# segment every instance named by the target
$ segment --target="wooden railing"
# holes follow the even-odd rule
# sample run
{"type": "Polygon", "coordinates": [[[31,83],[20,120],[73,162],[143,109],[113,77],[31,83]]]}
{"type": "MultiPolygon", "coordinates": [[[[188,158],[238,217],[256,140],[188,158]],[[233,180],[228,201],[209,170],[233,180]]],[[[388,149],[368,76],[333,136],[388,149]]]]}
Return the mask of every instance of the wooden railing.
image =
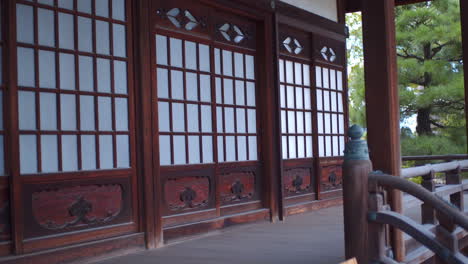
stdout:
{"type": "MultiPolygon", "coordinates": [[[[400,263],[393,260],[391,237],[389,232],[394,229],[398,229],[406,233],[406,246],[412,244],[412,248],[408,248],[406,258],[402,263],[437,263],[468,263],[468,258],[461,254],[459,250],[468,248],[468,219],[464,211],[463,194],[468,188],[468,182],[462,180],[462,170],[468,167],[468,160],[462,160],[403,169],[400,177],[389,175],[379,172],[372,172],[372,164],[368,158],[367,144],[360,137],[357,129],[351,127],[349,132],[351,136],[345,151],[345,161],[343,165],[343,181],[346,258],[357,257],[359,263],[400,263]],[[387,194],[391,192],[400,191],[407,194],[403,200],[403,206],[407,208],[421,206],[421,224],[400,212],[395,212],[387,202],[387,194]],[[420,185],[408,180],[415,177],[422,177],[422,184],[420,185]]],[[[433,156],[425,160],[453,160],[458,158],[443,156],[433,156]]],[[[417,159],[422,160],[422,156],[417,159]]]]}

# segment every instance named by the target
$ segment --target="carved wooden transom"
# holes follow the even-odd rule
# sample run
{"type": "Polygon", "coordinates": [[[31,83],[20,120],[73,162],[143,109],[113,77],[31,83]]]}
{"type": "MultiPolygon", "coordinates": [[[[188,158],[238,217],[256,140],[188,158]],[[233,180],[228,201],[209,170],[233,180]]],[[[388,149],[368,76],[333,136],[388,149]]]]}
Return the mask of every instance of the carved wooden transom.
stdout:
{"type": "Polygon", "coordinates": [[[331,48],[324,46],[321,50],[320,52],[323,58],[327,61],[333,62],[337,59],[335,51],[331,48]]]}
{"type": "Polygon", "coordinates": [[[297,39],[289,37],[288,37],[283,41],[283,45],[288,52],[291,53],[296,54],[296,55],[301,53],[303,49],[302,45],[297,39]]]}

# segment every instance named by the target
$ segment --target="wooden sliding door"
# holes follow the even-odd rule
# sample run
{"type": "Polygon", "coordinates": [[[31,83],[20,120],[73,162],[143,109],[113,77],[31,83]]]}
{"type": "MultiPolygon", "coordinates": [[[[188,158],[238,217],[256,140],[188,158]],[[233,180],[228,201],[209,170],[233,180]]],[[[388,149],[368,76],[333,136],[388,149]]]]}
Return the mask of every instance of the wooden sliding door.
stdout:
{"type": "Polygon", "coordinates": [[[198,1],[154,1],[153,6],[153,81],[154,92],[153,103],[155,144],[154,151],[160,153],[155,160],[155,167],[159,168],[162,199],[163,226],[167,231],[183,224],[224,217],[243,212],[263,208],[262,197],[262,175],[258,100],[261,95],[259,91],[256,43],[257,25],[255,21],[198,1]]]}

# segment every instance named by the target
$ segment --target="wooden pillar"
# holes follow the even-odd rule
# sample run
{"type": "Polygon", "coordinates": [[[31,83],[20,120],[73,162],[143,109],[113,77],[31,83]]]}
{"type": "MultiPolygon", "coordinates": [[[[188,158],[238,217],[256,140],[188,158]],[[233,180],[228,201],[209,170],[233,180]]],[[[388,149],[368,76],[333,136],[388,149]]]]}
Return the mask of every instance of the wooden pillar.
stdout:
{"type": "MultiPolygon", "coordinates": [[[[389,174],[399,176],[401,164],[400,143],[398,86],[395,35],[395,17],[394,13],[395,5],[394,1],[386,0],[361,0],[362,6],[362,17],[364,50],[367,122],[367,136],[371,159],[375,170],[380,170],[389,174]]],[[[392,234],[392,246],[397,260],[402,261],[404,257],[404,248],[402,232],[395,230],[392,234]]],[[[401,192],[392,192],[389,196],[391,206],[396,212],[401,212],[401,192]]]]}
{"type": "MultiPolygon", "coordinates": [[[[460,14],[462,34],[462,48],[463,52],[464,72],[464,78],[465,100],[465,117],[467,121],[466,124],[467,136],[468,138],[468,107],[466,107],[468,104],[468,2],[465,0],[460,0],[460,14]]],[[[468,149],[467,152],[468,154],[468,149]]]]}

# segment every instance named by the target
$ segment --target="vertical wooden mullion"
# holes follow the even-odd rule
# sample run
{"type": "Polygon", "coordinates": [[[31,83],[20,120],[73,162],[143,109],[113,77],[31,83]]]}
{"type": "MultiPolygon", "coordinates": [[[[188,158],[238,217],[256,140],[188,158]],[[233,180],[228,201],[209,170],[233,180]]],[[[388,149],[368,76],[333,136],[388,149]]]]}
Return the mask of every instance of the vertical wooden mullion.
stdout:
{"type": "Polygon", "coordinates": [[[227,150],[226,141],[226,124],[225,107],[224,86],[224,66],[223,68],[224,63],[223,61],[224,59],[223,50],[219,48],[220,54],[220,74],[221,94],[221,106],[222,104],[221,110],[223,121],[222,125],[223,129],[222,137],[223,145],[223,159],[225,163],[227,160],[227,153],[226,148],[227,150]]]}
{"type": "MultiPolygon", "coordinates": [[[[35,92],[36,122],[36,129],[39,133],[36,138],[37,146],[36,144],[37,150],[37,164],[38,172],[42,172],[42,164],[41,137],[40,132],[42,128],[40,124],[41,123],[40,112],[40,92],[35,92]]],[[[35,80],[35,85],[36,89],[39,88],[39,50],[36,48],[34,48],[35,80]]],[[[38,14],[37,7],[35,6],[33,7],[34,35],[34,43],[35,47],[38,47],[38,14]]]]}
{"type": "MultiPolygon", "coordinates": [[[[55,65],[56,85],[57,107],[57,131],[58,129],[57,138],[57,145],[58,167],[58,171],[63,171],[62,146],[62,131],[63,131],[62,127],[61,116],[62,116],[61,111],[61,96],[60,73],[59,68],[60,70],[59,51],[58,53],[59,43],[58,13],[55,7],[53,11],[54,13],[54,27],[55,39],[54,44],[55,52],[54,50],[55,58],[55,65]]],[[[56,0],[54,2],[56,5],[56,0]]]]}
{"type": "MultiPolygon", "coordinates": [[[[92,50],[93,56],[92,54],[93,66],[93,92],[97,93],[99,89],[97,81],[98,76],[97,73],[97,58],[96,54],[97,50],[96,39],[96,29],[95,10],[95,6],[93,3],[91,7],[92,9],[91,16],[92,16],[91,20],[92,24],[92,50]]],[[[94,96],[95,106],[95,124],[96,138],[95,136],[96,144],[96,168],[101,170],[100,149],[100,133],[101,131],[99,127],[99,100],[98,100],[100,96],[96,95],[94,96]]]]}
{"type": "Polygon", "coordinates": [[[174,164],[175,160],[174,147],[174,136],[173,131],[174,133],[173,124],[173,114],[172,107],[173,103],[172,98],[173,98],[172,93],[172,80],[171,76],[172,72],[171,62],[170,43],[170,37],[166,37],[167,64],[168,66],[167,72],[168,76],[168,92],[169,102],[168,100],[169,114],[170,136],[169,135],[170,140],[171,156],[171,164],[174,164]]]}
{"type": "MultiPolygon", "coordinates": [[[[108,21],[109,29],[109,54],[113,59],[109,59],[110,63],[110,76],[111,94],[112,120],[113,136],[112,134],[113,140],[113,154],[114,168],[118,168],[117,151],[117,145],[116,110],[116,104],[114,76],[114,53],[113,46],[114,48],[113,37],[113,23],[108,21]]],[[[109,18],[112,18],[112,1],[106,0],[108,3],[108,14],[109,18]]],[[[129,99],[127,96],[127,115],[130,111],[129,104],[129,99]]],[[[130,128],[130,118],[127,116],[128,124],[128,128],[130,128]]],[[[130,93],[129,89],[127,89],[127,92],[130,93]]],[[[130,143],[130,136],[129,138],[129,145],[130,143]]]]}
{"type": "MultiPolygon", "coordinates": [[[[289,118],[288,114],[289,110],[288,103],[288,97],[287,93],[288,89],[287,76],[286,64],[286,60],[283,60],[284,81],[283,85],[284,89],[284,96],[285,106],[284,104],[285,120],[286,128],[285,128],[286,144],[287,151],[286,152],[286,159],[289,159],[290,155],[289,154],[289,131],[290,133],[289,126],[289,118]]],[[[280,108],[281,106],[281,101],[280,103],[280,108]]],[[[281,85],[280,88],[281,90],[281,85]]],[[[280,115],[281,117],[281,112],[280,115]]]]}
{"type": "Polygon", "coordinates": [[[10,117],[5,120],[5,127],[9,140],[5,142],[9,151],[10,173],[10,192],[12,237],[13,251],[16,254],[21,254],[24,252],[23,241],[23,235],[24,227],[23,214],[22,187],[20,175],[19,131],[18,95],[17,76],[17,52],[16,19],[16,4],[14,0],[4,1],[5,9],[9,11],[4,13],[7,19],[6,28],[7,35],[6,39],[5,56],[10,69],[6,78],[6,103],[10,117]]]}
{"type": "MultiPolygon", "coordinates": [[[[76,100],[77,129],[78,133],[77,138],[78,162],[78,171],[83,169],[82,159],[83,161],[82,154],[82,139],[81,116],[81,99],[79,91],[80,91],[80,83],[79,60],[79,55],[75,51],[74,55],[75,64],[75,90],[77,91],[76,100]]],[[[74,26],[73,24],[74,30],[74,50],[77,51],[78,49],[78,16],[74,14],[73,16],[74,26]]],[[[74,11],[78,10],[77,9],[77,1],[73,1],[74,11]]]]}

